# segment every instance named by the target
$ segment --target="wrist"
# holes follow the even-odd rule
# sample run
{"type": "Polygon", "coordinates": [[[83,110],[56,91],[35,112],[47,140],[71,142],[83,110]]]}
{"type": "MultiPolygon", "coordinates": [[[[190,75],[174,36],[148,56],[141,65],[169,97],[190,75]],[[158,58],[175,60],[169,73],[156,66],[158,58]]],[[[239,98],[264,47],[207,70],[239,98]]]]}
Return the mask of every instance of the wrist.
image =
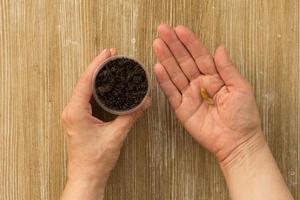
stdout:
{"type": "Polygon", "coordinates": [[[105,186],[99,179],[87,178],[79,177],[81,178],[68,178],[68,180],[64,191],[61,199],[63,200],[67,200],[72,199],[72,200],[81,199],[102,200],[104,198],[105,186]]]}
{"type": "Polygon", "coordinates": [[[103,174],[100,172],[99,171],[101,170],[91,170],[74,168],[70,167],[68,171],[68,182],[75,183],[81,183],[85,184],[88,183],[92,184],[97,187],[101,189],[101,188],[105,188],[106,183],[108,179],[109,175],[103,174]]]}
{"type": "Polygon", "coordinates": [[[102,200],[104,197],[105,190],[107,179],[108,181],[109,174],[103,172],[99,167],[91,165],[87,166],[83,166],[69,161],[68,166],[68,179],[61,199],[66,200],[73,199],[71,200],[81,199],[102,200]]]}
{"type": "Polygon", "coordinates": [[[221,166],[222,170],[224,170],[231,167],[241,165],[246,162],[252,159],[261,152],[264,148],[268,148],[268,146],[264,136],[261,131],[258,131],[258,132],[254,134],[243,142],[235,147],[225,159],[219,160],[219,165],[221,166]]]}
{"type": "Polygon", "coordinates": [[[221,168],[228,186],[231,199],[293,199],[287,187],[270,150],[262,133],[259,133],[239,146],[224,160],[220,164],[221,168]]]}
{"type": "Polygon", "coordinates": [[[97,190],[100,194],[104,194],[104,192],[107,180],[108,180],[109,174],[103,173],[103,171],[97,167],[93,168],[92,166],[88,167],[89,168],[75,165],[69,165],[68,168],[68,176],[67,185],[74,185],[84,187],[88,187],[88,188],[97,190]]]}
{"type": "Polygon", "coordinates": [[[68,175],[68,179],[67,182],[74,183],[90,184],[96,187],[101,188],[105,188],[107,180],[107,178],[101,178],[97,176],[96,176],[81,174],[75,175],[77,174],[71,174],[73,175],[68,175]]]}
{"type": "Polygon", "coordinates": [[[102,165],[96,164],[90,163],[92,162],[86,163],[81,161],[77,161],[73,159],[74,160],[69,160],[68,165],[68,180],[84,180],[88,181],[92,180],[95,182],[97,182],[105,184],[109,176],[111,170],[106,167],[102,165]]]}

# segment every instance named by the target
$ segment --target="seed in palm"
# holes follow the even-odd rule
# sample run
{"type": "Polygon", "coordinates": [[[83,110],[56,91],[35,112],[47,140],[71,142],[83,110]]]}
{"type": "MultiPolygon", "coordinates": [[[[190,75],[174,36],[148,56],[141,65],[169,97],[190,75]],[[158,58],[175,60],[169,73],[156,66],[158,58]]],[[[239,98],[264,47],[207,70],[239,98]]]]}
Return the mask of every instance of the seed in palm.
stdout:
{"type": "Polygon", "coordinates": [[[208,103],[206,104],[213,105],[214,105],[214,101],[213,100],[209,95],[206,89],[202,88],[201,87],[200,94],[201,96],[204,101],[208,103]]]}

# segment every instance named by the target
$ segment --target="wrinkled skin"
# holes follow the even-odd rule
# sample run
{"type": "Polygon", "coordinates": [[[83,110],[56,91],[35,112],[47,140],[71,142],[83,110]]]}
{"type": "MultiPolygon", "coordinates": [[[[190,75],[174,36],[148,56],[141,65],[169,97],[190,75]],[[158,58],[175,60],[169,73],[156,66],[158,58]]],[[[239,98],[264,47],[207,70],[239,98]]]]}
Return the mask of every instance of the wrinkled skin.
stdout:
{"type": "Polygon", "coordinates": [[[154,41],[153,46],[158,59],[159,63],[155,65],[155,73],[158,81],[162,89],[166,95],[178,119],[189,133],[201,144],[216,155],[219,161],[223,161],[229,156],[231,152],[250,139],[261,132],[260,120],[258,110],[250,84],[245,80],[235,68],[230,59],[224,46],[219,46],[213,57],[209,52],[197,38],[194,33],[184,26],[179,26],[173,28],[165,24],[158,26],[159,37],[154,41]],[[205,89],[209,95],[214,101],[214,105],[209,105],[206,101],[201,98],[200,92],[201,88],[205,89]]]}
{"type": "MultiPolygon", "coordinates": [[[[169,101],[179,120],[190,134],[201,144],[216,155],[228,186],[231,199],[293,199],[282,177],[270,150],[262,134],[258,110],[250,84],[242,77],[231,62],[224,46],[218,47],[213,57],[209,52],[188,28],[181,26],[174,28],[163,24],[158,27],[159,38],[154,41],[153,46],[159,61],[155,66],[155,73],[158,81],[169,101]]],[[[116,49],[109,49],[102,52],[90,65],[81,78],[74,91],[71,100],[62,113],[62,119],[64,126],[67,130],[68,152],[68,180],[61,199],[67,200],[84,199],[103,199],[105,186],[110,173],[117,161],[121,148],[130,128],[141,115],[150,105],[150,99],[147,99],[141,108],[132,114],[117,117],[113,122],[104,122],[92,116],[90,101],[92,94],[92,78],[96,69],[105,59],[116,54],[116,49]]]]}
{"type": "Polygon", "coordinates": [[[106,182],[111,171],[115,165],[119,156],[122,145],[132,125],[150,105],[150,98],[147,99],[140,109],[131,114],[119,116],[113,121],[109,122],[104,122],[92,116],[92,112],[90,102],[92,95],[92,78],[95,71],[102,62],[111,56],[116,55],[116,49],[107,49],[102,52],[90,65],[86,71],[82,76],[74,90],[73,95],[69,103],[65,108],[62,114],[62,122],[67,131],[68,151],[68,181],[84,179],[96,179],[100,181],[104,188],[106,182]]]}

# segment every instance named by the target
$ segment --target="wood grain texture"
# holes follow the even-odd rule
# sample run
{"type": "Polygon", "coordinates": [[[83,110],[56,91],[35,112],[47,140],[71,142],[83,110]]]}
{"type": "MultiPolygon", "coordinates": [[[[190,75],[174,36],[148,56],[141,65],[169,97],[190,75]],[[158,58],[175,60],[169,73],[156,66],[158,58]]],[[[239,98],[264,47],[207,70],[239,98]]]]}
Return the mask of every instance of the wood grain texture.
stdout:
{"type": "Polygon", "coordinates": [[[299,0],[170,0],[166,1],[158,0],[141,1],[137,0],[75,0],[0,0],[0,184],[0,200],[39,199],[59,199],[66,180],[66,144],[60,121],[60,113],[67,102],[80,75],[91,60],[105,47],[116,47],[120,54],[133,56],[144,62],[151,76],[153,106],[133,128],[124,146],[118,164],[110,178],[106,193],[106,200],[170,200],[229,199],[225,183],[215,159],[189,136],[177,122],[164,96],[156,83],[152,67],[156,61],[151,48],[153,39],[157,36],[156,27],[162,21],[173,25],[186,24],[194,30],[212,52],[222,42],[228,47],[233,60],[244,76],[253,84],[263,123],[263,128],[275,158],[295,199],[300,199],[300,116],[300,79],[299,0]]]}

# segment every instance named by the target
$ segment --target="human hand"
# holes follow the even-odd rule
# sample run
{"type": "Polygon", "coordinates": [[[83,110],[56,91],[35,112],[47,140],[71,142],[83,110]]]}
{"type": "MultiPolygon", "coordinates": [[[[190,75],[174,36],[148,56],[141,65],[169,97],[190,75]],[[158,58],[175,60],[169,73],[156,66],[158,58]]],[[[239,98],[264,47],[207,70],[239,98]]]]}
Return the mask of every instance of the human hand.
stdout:
{"type": "Polygon", "coordinates": [[[151,103],[149,97],[145,102],[142,107],[133,113],[126,115],[119,116],[114,120],[110,122],[104,122],[92,116],[92,111],[90,103],[92,95],[92,78],[96,69],[102,62],[111,56],[116,55],[116,49],[106,49],[98,56],[94,60],[89,66],[84,74],[83,74],[74,90],[71,100],[65,108],[62,114],[62,122],[67,131],[68,153],[68,182],[63,195],[61,199],[95,199],[102,198],[107,180],[111,171],[115,165],[120,154],[120,150],[129,130],[136,120],[140,117],[144,110],[148,108],[151,103]]]}
{"type": "Polygon", "coordinates": [[[159,61],[155,66],[155,73],[158,81],[162,89],[166,95],[179,120],[190,134],[201,144],[216,155],[217,158],[221,163],[244,146],[254,146],[248,143],[265,143],[262,135],[259,114],[251,86],[234,67],[224,46],[217,47],[214,58],[197,38],[193,32],[184,26],[177,26],[175,29],[165,24],[158,26],[159,38],[154,41],[153,46],[159,61]]]}

